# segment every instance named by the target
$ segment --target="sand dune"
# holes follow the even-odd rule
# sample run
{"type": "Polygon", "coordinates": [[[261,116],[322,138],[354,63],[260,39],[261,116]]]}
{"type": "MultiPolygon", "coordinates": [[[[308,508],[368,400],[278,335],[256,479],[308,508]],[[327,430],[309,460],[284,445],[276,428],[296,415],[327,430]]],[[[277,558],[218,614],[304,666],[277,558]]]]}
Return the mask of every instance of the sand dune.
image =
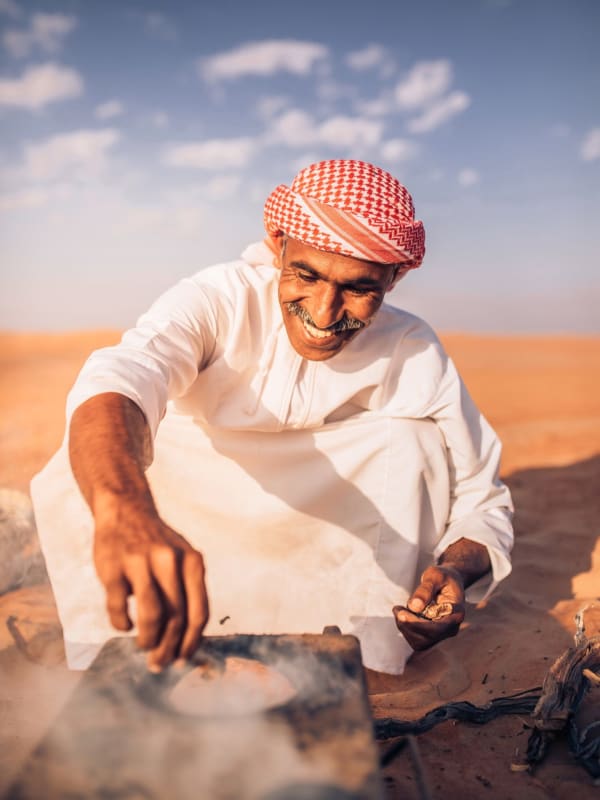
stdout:
{"type": "MultiPolygon", "coordinates": [[[[503,474],[512,489],[517,511],[514,571],[483,608],[470,609],[461,635],[424,654],[415,654],[402,678],[370,680],[373,715],[416,718],[435,705],[459,698],[482,704],[494,697],[539,685],[549,665],[572,641],[575,611],[600,596],[600,339],[559,337],[478,337],[454,334],[442,337],[475,399],[504,441],[503,474]]],[[[65,395],[88,351],[117,340],[118,333],[109,331],[65,335],[0,334],[0,440],[1,444],[0,487],[26,491],[30,479],[61,443],[65,395]]],[[[587,773],[570,758],[565,743],[557,740],[545,762],[532,775],[509,772],[516,748],[524,749],[528,733],[521,718],[506,717],[480,727],[465,723],[444,723],[417,739],[433,798],[593,798],[599,794],[587,773]]],[[[13,590],[0,597],[0,668],[16,675],[12,683],[0,684],[0,703],[4,718],[0,730],[0,794],[37,738],[43,733],[77,679],[62,668],[57,622],[50,591],[44,583],[13,590]],[[33,665],[17,650],[3,621],[13,616],[34,657],[46,666],[33,665]]],[[[404,752],[386,768],[384,775],[388,797],[419,797],[410,758],[404,752]]]]}

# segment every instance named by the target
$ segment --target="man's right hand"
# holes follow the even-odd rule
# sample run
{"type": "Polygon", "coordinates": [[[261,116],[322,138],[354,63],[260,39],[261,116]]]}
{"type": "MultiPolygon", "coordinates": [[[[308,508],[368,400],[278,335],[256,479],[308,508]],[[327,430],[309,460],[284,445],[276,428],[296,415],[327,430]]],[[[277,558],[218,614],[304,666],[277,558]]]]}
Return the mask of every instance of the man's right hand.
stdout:
{"type": "Polygon", "coordinates": [[[133,401],[117,393],[104,393],[91,398],[76,409],[71,420],[69,447],[73,473],[95,519],[94,559],[97,572],[106,590],[108,611],[111,622],[117,630],[128,631],[133,625],[128,610],[128,596],[135,596],[139,646],[148,651],[148,667],[157,671],[179,657],[190,658],[196,648],[208,619],[208,604],[202,555],[181,536],[160,519],[144,474],[149,458],[149,432],[144,415],[133,401]]]}
{"type": "Polygon", "coordinates": [[[94,559],[98,575],[106,590],[107,608],[111,623],[120,631],[130,630],[133,624],[128,609],[128,596],[134,595],[136,603],[135,618],[138,630],[137,642],[140,648],[148,651],[148,668],[157,672],[178,657],[188,658],[193,655],[208,619],[208,601],[204,577],[204,564],[202,555],[183,538],[154,514],[143,513],[120,504],[112,519],[97,520],[94,547],[94,559]]]}

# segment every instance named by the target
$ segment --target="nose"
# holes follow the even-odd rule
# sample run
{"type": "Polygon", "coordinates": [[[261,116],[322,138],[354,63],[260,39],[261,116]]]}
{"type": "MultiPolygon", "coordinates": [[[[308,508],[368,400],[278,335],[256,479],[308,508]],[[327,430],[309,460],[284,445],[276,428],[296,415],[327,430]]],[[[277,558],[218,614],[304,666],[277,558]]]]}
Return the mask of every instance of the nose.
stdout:
{"type": "Polygon", "coordinates": [[[338,287],[332,284],[323,283],[319,286],[319,290],[313,298],[309,312],[316,326],[322,329],[329,327],[342,319],[344,315],[343,297],[341,292],[338,287]]]}

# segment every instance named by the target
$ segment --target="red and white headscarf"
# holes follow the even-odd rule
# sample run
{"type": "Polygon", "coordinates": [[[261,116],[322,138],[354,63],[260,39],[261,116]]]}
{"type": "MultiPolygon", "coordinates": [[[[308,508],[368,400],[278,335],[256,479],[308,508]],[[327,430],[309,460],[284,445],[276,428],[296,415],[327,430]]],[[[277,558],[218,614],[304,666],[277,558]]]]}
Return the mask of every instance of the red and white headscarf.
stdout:
{"type": "Polygon", "coordinates": [[[397,179],[383,169],[362,161],[352,160],[329,160],[313,164],[300,171],[290,186],[280,185],[268,196],[264,209],[264,223],[267,232],[273,241],[283,234],[318,249],[380,263],[401,263],[407,269],[420,267],[425,251],[423,222],[415,220],[413,201],[408,191],[397,179]]]}

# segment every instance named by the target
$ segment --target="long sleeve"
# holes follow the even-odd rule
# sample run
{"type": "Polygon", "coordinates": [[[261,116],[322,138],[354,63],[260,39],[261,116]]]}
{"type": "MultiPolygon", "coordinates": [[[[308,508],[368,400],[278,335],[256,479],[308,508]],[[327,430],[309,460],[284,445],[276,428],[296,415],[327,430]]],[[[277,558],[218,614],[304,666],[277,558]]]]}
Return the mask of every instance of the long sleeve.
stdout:
{"type": "Polygon", "coordinates": [[[469,590],[468,599],[475,602],[488,595],[499,581],[511,572],[510,553],[513,545],[512,518],[513,508],[509,490],[499,479],[501,445],[494,431],[474,404],[451,359],[444,355],[444,370],[438,389],[427,412],[437,423],[443,434],[447,449],[451,491],[450,510],[447,527],[434,552],[436,559],[449,545],[463,537],[487,546],[492,566],[492,576],[481,580],[469,590]]]}

